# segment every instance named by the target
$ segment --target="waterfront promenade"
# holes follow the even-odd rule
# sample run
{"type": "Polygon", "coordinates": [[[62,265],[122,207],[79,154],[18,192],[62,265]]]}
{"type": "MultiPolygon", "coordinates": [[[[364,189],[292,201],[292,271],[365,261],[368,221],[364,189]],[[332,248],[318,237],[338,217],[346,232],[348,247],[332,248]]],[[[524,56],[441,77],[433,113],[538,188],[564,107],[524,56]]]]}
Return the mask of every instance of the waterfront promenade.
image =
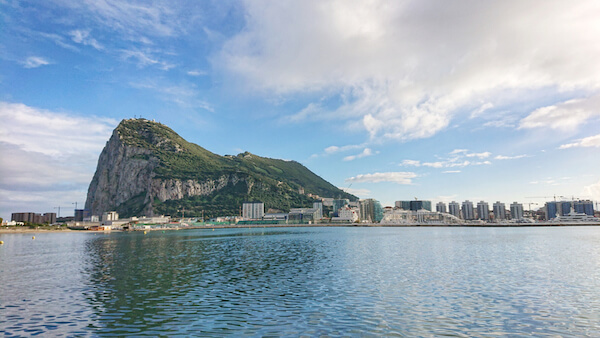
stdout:
{"type": "MultiPolygon", "coordinates": [[[[233,229],[256,228],[282,228],[289,227],[293,228],[302,227],[475,227],[479,228],[492,227],[515,227],[519,228],[538,227],[577,226],[600,226],[600,222],[561,223],[555,222],[538,222],[534,223],[476,223],[454,224],[424,223],[391,224],[369,223],[329,223],[307,224],[246,224],[242,225],[236,224],[209,224],[211,223],[185,226],[175,226],[172,224],[169,226],[161,226],[157,225],[146,228],[140,227],[130,230],[113,229],[109,231],[155,231],[178,230],[205,229],[233,229]]],[[[44,233],[51,232],[55,233],[68,232],[108,232],[101,230],[71,229],[63,227],[52,228],[46,227],[37,229],[26,227],[0,227],[0,234],[21,233],[44,233]]]]}

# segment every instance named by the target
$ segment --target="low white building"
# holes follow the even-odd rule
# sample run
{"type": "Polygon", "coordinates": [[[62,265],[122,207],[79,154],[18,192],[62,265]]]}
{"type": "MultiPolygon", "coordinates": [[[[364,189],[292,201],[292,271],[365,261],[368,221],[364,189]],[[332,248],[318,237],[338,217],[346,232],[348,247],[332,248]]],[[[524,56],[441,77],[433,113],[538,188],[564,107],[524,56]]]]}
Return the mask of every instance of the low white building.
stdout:
{"type": "Polygon", "coordinates": [[[346,222],[353,223],[358,221],[359,219],[359,213],[357,209],[353,208],[349,208],[345,207],[347,208],[341,208],[338,212],[338,216],[331,219],[332,222],[346,222]]]}
{"type": "Polygon", "coordinates": [[[139,223],[158,224],[162,224],[169,223],[171,220],[170,216],[166,216],[162,215],[161,216],[147,217],[143,217],[137,218],[133,217],[129,220],[133,221],[137,221],[139,223]]]}
{"type": "Polygon", "coordinates": [[[105,212],[103,213],[101,221],[115,221],[119,219],[119,214],[115,211],[108,211],[110,212],[105,212]]]}
{"type": "Polygon", "coordinates": [[[383,225],[400,225],[423,224],[439,225],[460,224],[463,222],[457,217],[448,213],[434,212],[423,209],[416,211],[397,209],[390,212],[385,213],[380,223],[383,225]]]}

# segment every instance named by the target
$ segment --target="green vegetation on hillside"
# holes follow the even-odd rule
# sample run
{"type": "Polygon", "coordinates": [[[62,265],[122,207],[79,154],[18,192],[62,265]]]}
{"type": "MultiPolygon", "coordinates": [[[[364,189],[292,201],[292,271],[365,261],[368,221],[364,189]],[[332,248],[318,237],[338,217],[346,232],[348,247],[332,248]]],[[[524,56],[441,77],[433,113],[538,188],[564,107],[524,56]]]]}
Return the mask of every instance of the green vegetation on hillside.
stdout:
{"type": "MultiPolygon", "coordinates": [[[[156,179],[172,179],[204,181],[217,179],[225,175],[236,175],[241,181],[237,185],[231,184],[207,196],[197,196],[165,202],[154,201],[155,213],[161,214],[180,215],[180,210],[185,209],[185,215],[201,216],[203,211],[205,218],[220,215],[237,215],[241,206],[244,201],[263,201],[266,208],[285,210],[296,207],[310,207],[313,199],[305,195],[310,194],[326,197],[356,199],[353,195],[344,192],[315,174],[297,162],[266,158],[254,155],[247,152],[234,156],[219,156],[195,144],[189,143],[168,127],[161,124],[143,119],[123,120],[116,130],[125,144],[149,150],[151,155],[134,155],[135,159],[148,160],[152,157],[158,159],[158,167],[154,169],[156,179]],[[248,195],[248,182],[252,182],[253,186],[248,195]]],[[[141,194],[116,208],[124,217],[141,212],[145,195],[141,194]]]]}

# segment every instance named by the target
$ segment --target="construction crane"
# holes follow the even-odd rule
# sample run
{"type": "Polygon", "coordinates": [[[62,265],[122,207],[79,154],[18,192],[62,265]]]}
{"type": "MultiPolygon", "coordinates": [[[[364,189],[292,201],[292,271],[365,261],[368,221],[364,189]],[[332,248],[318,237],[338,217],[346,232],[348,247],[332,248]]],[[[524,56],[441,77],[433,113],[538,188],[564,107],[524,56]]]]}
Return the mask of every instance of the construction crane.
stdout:
{"type": "Polygon", "coordinates": [[[565,196],[554,195],[552,196],[542,196],[528,197],[524,197],[527,198],[534,199],[549,198],[553,198],[556,203],[557,196],[559,198],[565,198],[565,196]]]}
{"type": "Polygon", "coordinates": [[[60,218],[60,212],[61,206],[57,206],[59,207],[54,207],[54,209],[58,209],[58,218],[60,218]]]}
{"type": "Polygon", "coordinates": [[[531,211],[531,205],[538,205],[538,203],[528,202],[530,203],[524,203],[528,205],[529,211],[531,211]]]}
{"type": "Polygon", "coordinates": [[[182,212],[182,216],[181,221],[182,219],[182,222],[185,217],[185,207],[181,207],[183,208],[178,210],[180,212],[182,212]]]}

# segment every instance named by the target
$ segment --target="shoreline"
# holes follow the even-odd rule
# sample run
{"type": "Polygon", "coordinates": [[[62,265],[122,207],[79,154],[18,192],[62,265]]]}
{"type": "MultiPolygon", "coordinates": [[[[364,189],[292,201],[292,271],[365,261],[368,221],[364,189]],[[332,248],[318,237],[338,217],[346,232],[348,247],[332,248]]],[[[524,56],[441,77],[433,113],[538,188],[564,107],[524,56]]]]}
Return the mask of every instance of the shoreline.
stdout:
{"type": "Polygon", "coordinates": [[[234,224],[230,225],[215,225],[193,226],[173,228],[156,228],[129,230],[111,230],[107,231],[101,230],[78,230],[66,228],[52,229],[35,229],[16,227],[6,227],[0,228],[0,234],[39,233],[101,233],[120,232],[159,231],[196,230],[199,229],[228,229],[261,228],[309,227],[370,227],[374,228],[393,227],[429,227],[458,228],[462,227],[471,228],[517,228],[540,227],[585,226],[600,226],[600,223],[544,223],[522,224],[462,224],[458,225],[450,224],[380,224],[376,223],[360,224],[334,224],[330,223],[324,224],[256,224],[238,225],[234,224]]]}

